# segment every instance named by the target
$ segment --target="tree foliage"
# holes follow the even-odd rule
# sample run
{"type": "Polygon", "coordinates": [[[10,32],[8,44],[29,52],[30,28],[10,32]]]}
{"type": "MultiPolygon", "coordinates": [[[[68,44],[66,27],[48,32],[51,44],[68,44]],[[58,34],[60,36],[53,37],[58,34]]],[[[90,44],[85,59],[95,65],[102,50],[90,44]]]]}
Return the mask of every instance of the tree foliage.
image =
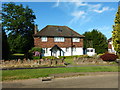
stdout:
{"type": "Polygon", "coordinates": [[[114,48],[118,55],[120,55],[120,5],[118,8],[118,13],[117,11],[116,15],[114,23],[115,21],[115,25],[113,25],[113,31],[112,34],[113,32],[112,36],[113,44],[114,48]]]}
{"type": "Polygon", "coordinates": [[[85,36],[84,43],[84,48],[95,48],[96,53],[98,54],[106,52],[108,48],[107,38],[104,36],[106,35],[104,35],[100,32],[97,30],[94,29],[90,32],[85,32],[83,35],[85,36]]]}
{"type": "Polygon", "coordinates": [[[10,55],[8,42],[7,40],[7,36],[3,29],[2,30],[2,59],[6,59],[5,60],[9,58],[9,53],[10,55]]]}
{"type": "Polygon", "coordinates": [[[30,51],[29,49],[29,52],[36,52],[34,51],[42,52],[42,48],[37,47],[33,47],[30,51]]]}
{"type": "Polygon", "coordinates": [[[34,32],[34,19],[36,19],[36,18],[32,10],[32,8],[31,10],[28,6],[24,7],[23,6],[22,4],[18,5],[15,5],[15,3],[6,3],[8,4],[3,4],[2,7],[2,12],[3,10],[2,17],[2,21],[3,29],[10,32],[8,35],[8,41],[10,46],[10,50],[13,52],[21,53],[25,53],[26,52],[33,47],[33,41],[34,43],[32,35],[34,32]]]}

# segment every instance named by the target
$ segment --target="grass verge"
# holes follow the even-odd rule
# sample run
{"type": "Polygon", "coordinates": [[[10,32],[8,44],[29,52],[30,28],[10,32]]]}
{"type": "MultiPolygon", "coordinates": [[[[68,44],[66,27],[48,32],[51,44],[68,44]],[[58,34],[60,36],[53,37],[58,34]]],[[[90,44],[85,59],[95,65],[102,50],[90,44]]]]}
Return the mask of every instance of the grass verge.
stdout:
{"type": "Polygon", "coordinates": [[[46,77],[50,75],[51,74],[67,73],[72,73],[70,72],[74,73],[79,72],[118,72],[118,66],[96,66],[94,67],[75,67],[61,68],[53,68],[39,69],[30,69],[16,70],[3,70],[2,73],[2,81],[9,80],[13,80],[26,79],[37,78],[42,77],[46,77]]]}

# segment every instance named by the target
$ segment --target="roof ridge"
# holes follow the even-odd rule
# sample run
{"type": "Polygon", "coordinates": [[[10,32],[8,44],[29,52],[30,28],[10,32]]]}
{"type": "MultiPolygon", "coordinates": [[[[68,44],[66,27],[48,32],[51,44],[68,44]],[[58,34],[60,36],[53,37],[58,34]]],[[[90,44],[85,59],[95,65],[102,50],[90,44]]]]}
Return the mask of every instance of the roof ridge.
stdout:
{"type": "Polygon", "coordinates": [[[53,25],[47,25],[47,27],[52,27],[50,26],[55,27],[63,27],[65,26],[53,25]]]}

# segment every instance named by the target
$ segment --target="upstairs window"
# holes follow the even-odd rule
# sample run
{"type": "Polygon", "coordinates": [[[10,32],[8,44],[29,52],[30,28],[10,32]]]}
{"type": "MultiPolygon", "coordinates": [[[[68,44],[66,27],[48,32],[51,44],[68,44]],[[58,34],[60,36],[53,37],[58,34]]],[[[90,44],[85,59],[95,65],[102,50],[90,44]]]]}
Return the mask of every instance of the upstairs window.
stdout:
{"type": "Polygon", "coordinates": [[[75,42],[80,42],[80,38],[73,38],[72,41],[75,42]]]}
{"type": "Polygon", "coordinates": [[[54,37],[54,42],[64,42],[64,37],[54,37]]]}
{"type": "Polygon", "coordinates": [[[41,37],[41,41],[43,42],[47,42],[47,37],[41,37]]]}
{"type": "Polygon", "coordinates": [[[112,44],[112,41],[110,41],[109,44],[112,44]]]}

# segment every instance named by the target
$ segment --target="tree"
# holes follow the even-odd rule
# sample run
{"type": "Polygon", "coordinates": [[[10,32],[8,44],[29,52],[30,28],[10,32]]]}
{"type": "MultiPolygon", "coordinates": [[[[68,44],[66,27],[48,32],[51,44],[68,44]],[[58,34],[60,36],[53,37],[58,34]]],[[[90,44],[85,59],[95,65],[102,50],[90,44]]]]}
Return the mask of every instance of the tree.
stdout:
{"type": "Polygon", "coordinates": [[[7,39],[7,36],[3,29],[2,30],[2,59],[6,59],[5,60],[9,58],[9,47],[7,39]]]}
{"type": "Polygon", "coordinates": [[[84,43],[84,48],[95,48],[95,50],[97,54],[104,53],[108,50],[107,38],[104,36],[106,35],[104,35],[100,32],[97,30],[94,29],[90,32],[85,32],[83,35],[85,36],[84,43]]]}
{"type": "Polygon", "coordinates": [[[32,8],[31,10],[28,6],[24,7],[23,6],[22,4],[18,5],[15,5],[15,3],[6,3],[8,4],[3,4],[2,10],[3,8],[2,18],[2,22],[3,28],[5,31],[9,31],[10,33],[8,35],[8,42],[10,46],[10,51],[19,53],[25,53],[29,51],[34,44],[34,40],[32,36],[34,32],[34,19],[36,19],[36,18],[32,10],[32,8]]]}
{"type": "Polygon", "coordinates": [[[120,58],[120,5],[118,8],[118,13],[117,11],[116,15],[114,23],[115,21],[115,25],[113,25],[113,29],[112,34],[113,45],[115,50],[119,56],[120,58]]]}

